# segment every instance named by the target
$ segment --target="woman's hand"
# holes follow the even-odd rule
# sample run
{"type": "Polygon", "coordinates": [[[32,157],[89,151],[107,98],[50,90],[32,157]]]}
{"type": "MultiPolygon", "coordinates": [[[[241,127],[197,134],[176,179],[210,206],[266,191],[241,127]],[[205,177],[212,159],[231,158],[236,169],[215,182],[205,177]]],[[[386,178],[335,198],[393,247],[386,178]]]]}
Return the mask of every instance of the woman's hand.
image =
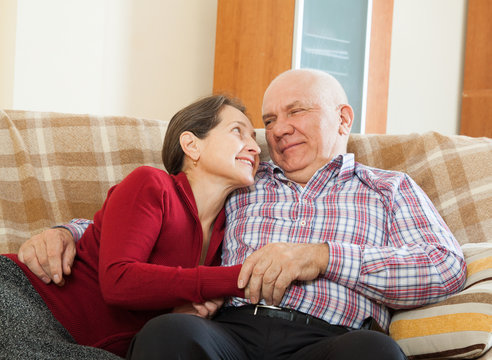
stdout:
{"type": "Polygon", "coordinates": [[[189,314],[197,316],[204,318],[210,318],[217,312],[224,302],[224,299],[218,298],[219,299],[214,299],[206,301],[203,303],[190,303],[179,306],[173,309],[172,313],[180,313],[189,314]]]}

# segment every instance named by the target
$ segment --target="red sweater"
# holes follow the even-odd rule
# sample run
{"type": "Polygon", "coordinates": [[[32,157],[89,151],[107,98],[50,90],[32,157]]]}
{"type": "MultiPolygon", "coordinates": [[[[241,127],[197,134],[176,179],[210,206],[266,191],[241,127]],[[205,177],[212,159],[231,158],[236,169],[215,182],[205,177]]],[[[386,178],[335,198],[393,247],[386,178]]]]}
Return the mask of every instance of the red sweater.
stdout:
{"type": "Polygon", "coordinates": [[[236,286],[240,265],[231,267],[220,267],[220,255],[225,223],[224,211],[220,212],[215,222],[204,266],[199,266],[203,237],[195,201],[188,181],[184,173],[173,176],[152,167],[140,167],[134,171],[118,185],[111,188],[102,209],[95,214],[94,221],[77,244],[77,256],[71,275],[66,280],[65,286],[45,285],[12,255],[8,256],[18,263],[55,316],[79,344],[103,348],[121,356],[125,355],[131,338],[150,318],[169,311],[172,307],[189,302],[202,302],[207,299],[229,296],[245,296],[236,286]]]}

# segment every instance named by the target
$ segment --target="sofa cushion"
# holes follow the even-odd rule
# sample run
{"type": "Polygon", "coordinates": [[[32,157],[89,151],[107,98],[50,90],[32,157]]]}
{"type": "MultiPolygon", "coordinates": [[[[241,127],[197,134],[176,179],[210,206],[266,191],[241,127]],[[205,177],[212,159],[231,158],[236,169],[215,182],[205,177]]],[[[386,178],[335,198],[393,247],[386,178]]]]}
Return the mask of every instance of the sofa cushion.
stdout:
{"type": "Polygon", "coordinates": [[[397,312],[393,317],[390,326],[390,334],[399,344],[410,359],[432,359],[475,358],[486,353],[492,344],[492,244],[487,243],[479,244],[466,244],[462,246],[468,269],[467,278],[464,290],[439,303],[426,306],[414,310],[397,312]]]}

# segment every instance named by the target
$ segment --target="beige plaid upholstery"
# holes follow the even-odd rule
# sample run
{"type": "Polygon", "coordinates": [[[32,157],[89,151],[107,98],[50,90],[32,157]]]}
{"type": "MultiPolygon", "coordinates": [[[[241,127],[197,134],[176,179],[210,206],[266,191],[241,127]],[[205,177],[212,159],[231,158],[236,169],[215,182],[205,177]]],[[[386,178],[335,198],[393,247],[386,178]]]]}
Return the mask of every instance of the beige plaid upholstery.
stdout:
{"type": "Polygon", "coordinates": [[[423,134],[397,135],[352,135],[349,144],[349,151],[355,153],[357,161],[372,166],[385,169],[391,169],[406,172],[422,187],[450,228],[460,244],[483,242],[492,242],[492,138],[474,138],[462,136],[446,136],[433,132],[423,134]]]}
{"type": "Polygon", "coordinates": [[[120,117],[97,117],[81,115],[17,111],[1,111],[0,119],[0,253],[16,252],[22,242],[49,226],[66,222],[74,217],[91,218],[100,207],[110,186],[120,181],[135,168],[141,165],[147,165],[163,168],[161,157],[161,149],[167,122],[120,117]]]}
{"type": "MultiPolygon", "coordinates": [[[[110,186],[119,182],[137,166],[146,165],[162,168],[161,149],[167,123],[163,121],[122,117],[100,117],[82,115],[19,111],[0,111],[0,253],[15,252],[24,240],[52,225],[66,222],[75,217],[92,218],[103,202],[110,186]]],[[[461,244],[485,242],[492,242],[492,140],[485,138],[472,138],[460,136],[445,136],[433,132],[424,134],[396,135],[352,135],[349,142],[349,152],[355,153],[357,161],[370,166],[407,172],[427,193],[461,244]]],[[[264,129],[257,129],[257,137],[262,149],[262,160],[268,160],[268,151],[264,138],[264,129]]],[[[420,345],[408,350],[422,355],[420,345]]],[[[411,315],[400,313],[399,318],[405,320],[411,315]]],[[[480,359],[491,358],[489,352],[480,359]]]]}
{"type": "MultiPolygon", "coordinates": [[[[146,165],[163,168],[161,157],[161,147],[167,125],[166,121],[121,117],[81,115],[7,110],[0,113],[0,252],[16,252],[20,243],[49,226],[67,221],[74,217],[91,218],[101,205],[110,186],[117,183],[136,167],[146,165]]],[[[461,244],[472,242],[491,241],[492,221],[492,140],[485,138],[473,138],[458,136],[444,136],[437,133],[428,133],[420,135],[352,135],[349,142],[349,151],[355,153],[357,161],[375,167],[404,171],[410,174],[429,196],[461,244]]],[[[258,140],[262,149],[262,160],[268,159],[268,150],[265,143],[263,129],[257,129],[258,140]]]]}

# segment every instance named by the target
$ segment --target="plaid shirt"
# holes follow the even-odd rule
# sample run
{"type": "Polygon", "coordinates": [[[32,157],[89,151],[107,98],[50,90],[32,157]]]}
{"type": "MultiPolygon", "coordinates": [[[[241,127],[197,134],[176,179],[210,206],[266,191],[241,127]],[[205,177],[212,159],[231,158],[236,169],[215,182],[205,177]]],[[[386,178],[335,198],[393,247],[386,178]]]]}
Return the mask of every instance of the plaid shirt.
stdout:
{"type": "MultiPolygon", "coordinates": [[[[373,317],[384,330],[388,328],[390,317],[389,308],[408,308],[439,301],[460,289],[465,281],[465,264],[460,247],[444,222],[426,195],[408,175],[398,172],[375,169],[354,162],[353,153],[339,156],[316,172],[304,188],[286,178],[282,170],[271,162],[260,164],[255,185],[235,192],[226,205],[227,224],[223,250],[223,265],[241,264],[254,251],[269,243],[279,242],[296,243],[328,243],[330,258],[325,274],[312,281],[296,281],[287,289],[280,306],[294,309],[309,314],[333,324],[359,328],[367,317],[373,317]]],[[[226,305],[240,306],[245,304],[245,299],[233,298],[226,305]]]]}

